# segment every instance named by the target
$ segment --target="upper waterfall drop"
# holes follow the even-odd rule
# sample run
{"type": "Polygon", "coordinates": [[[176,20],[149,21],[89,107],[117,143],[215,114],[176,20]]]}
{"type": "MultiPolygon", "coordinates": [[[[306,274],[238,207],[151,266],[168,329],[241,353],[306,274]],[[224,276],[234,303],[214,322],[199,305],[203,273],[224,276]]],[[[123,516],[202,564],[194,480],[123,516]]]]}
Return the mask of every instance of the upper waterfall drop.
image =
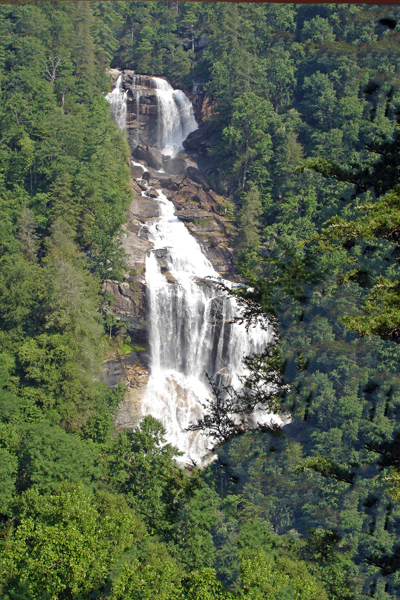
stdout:
{"type": "Polygon", "coordinates": [[[110,103],[111,107],[111,115],[115,123],[120,130],[123,131],[126,129],[127,105],[127,92],[123,90],[122,84],[123,82],[122,74],[118,78],[114,88],[110,93],[105,96],[105,99],[110,103]]]}
{"type": "Polygon", "coordinates": [[[192,104],[182,90],[174,90],[170,84],[165,80],[154,76],[151,80],[152,84],[156,90],[158,105],[157,147],[161,150],[163,154],[174,157],[182,147],[182,143],[190,133],[198,128],[198,126],[194,116],[192,104]]]}

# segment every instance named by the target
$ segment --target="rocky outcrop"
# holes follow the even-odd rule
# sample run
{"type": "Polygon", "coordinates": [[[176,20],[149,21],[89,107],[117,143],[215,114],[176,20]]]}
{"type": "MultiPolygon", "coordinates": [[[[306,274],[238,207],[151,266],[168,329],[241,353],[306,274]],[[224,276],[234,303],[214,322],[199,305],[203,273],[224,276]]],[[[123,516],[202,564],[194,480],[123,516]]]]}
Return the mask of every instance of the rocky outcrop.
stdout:
{"type": "Polygon", "coordinates": [[[132,357],[130,356],[122,359],[121,364],[123,369],[124,377],[123,382],[126,386],[126,392],[124,402],[119,408],[115,422],[117,430],[129,427],[135,427],[139,422],[142,416],[141,406],[143,398],[149,378],[149,373],[147,365],[140,361],[136,361],[136,356],[132,357]]]}
{"type": "Polygon", "coordinates": [[[134,151],[138,144],[147,145],[151,147],[155,146],[157,138],[157,115],[158,111],[157,98],[155,90],[152,86],[152,81],[151,77],[135,74],[132,70],[118,71],[114,69],[110,71],[111,78],[115,81],[118,76],[122,74],[122,87],[127,93],[127,116],[126,129],[128,142],[132,152],[134,151]]]}
{"type": "Polygon", "coordinates": [[[213,265],[216,271],[226,278],[236,281],[240,280],[236,269],[233,264],[233,253],[231,245],[233,226],[228,216],[229,210],[229,202],[223,197],[211,190],[204,177],[197,169],[190,167],[185,171],[191,174],[192,178],[184,176],[178,177],[169,177],[161,180],[160,184],[168,198],[173,202],[176,209],[176,214],[185,224],[200,244],[203,252],[213,265]]]}
{"type": "Polygon", "coordinates": [[[206,178],[197,168],[193,167],[188,167],[186,171],[186,176],[194,182],[202,186],[203,190],[207,193],[210,189],[210,186],[206,178]]]}
{"type": "MultiPolygon", "coordinates": [[[[232,225],[227,215],[228,207],[227,200],[213,191],[193,167],[189,172],[192,177],[161,174],[150,167],[146,172],[142,166],[134,165],[131,170],[139,177],[130,179],[133,196],[124,230],[122,245],[126,255],[127,271],[123,282],[105,281],[105,289],[116,298],[112,309],[117,318],[125,323],[132,342],[138,349],[127,356],[121,356],[107,363],[104,368],[104,378],[110,387],[114,387],[120,381],[126,385],[127,391],[125,399],[117,414],[116,421],[117,428],[134,426],[140,418],[140,407],[145,392],[148,375],[148,333],[145,270],[146,254],[154,249],[148,237],[148,224],[159,217],[159,203],[149,196],[158,196],[157,188],[161,188],[174,204],[177,216],[182,220],[201,245],[204,253],[221,275],[232,280],[237,280],[237,274],[232,261],[231,237],[232,225]],[[141,195],[145,189],[148,196],[141,195]]],[[[163,274],[173,286],[176,282],[168,270],[166,259],[168,249],[156,249],[155,253],[163,274]]],[[[216,299],[213,314],[216,322],[214,327],[220,327],[218,320],[218,300],[216,299]]],[[[210,282],[204,281],[204,285],[210,285],[210,282]]]]}
{"type": "Polygon", "coordinates": [[[186,139],[183,143],[183,147],[188,151],[201,152],[207,151],[208,148],[212,146],[212,138],[213,130],[211,122],[207,122],[194,131],[189,134],[186,139]]]}
{"type": "Polygon", "coordinates": [[[147,253],[152,249],[152,244],[148,239],[148,223],[159,216],[159,205],[154,199],[142,196],[142,188],[148,189],[142,180],[137,181],[131,180],[133,198],[128,213],[128,220],[123,227],[124,232],[121,242],[126,255],[125,260],[128,270],[122,283],[109,280],[105,282],[104,287],[115,299],[112,309],[119,320],[124,321],[133,343],[147,346],[146,295],[145,272],[145,262],[147,253]]]}
{"type": "Polygon", "coordinates": [[[137,164],[131,164],[130,168],[130,172],[132,179],[137,180],[135,179],[142,178],[145,172],[146,172],[145,169],[146,168],[141,165],[137,164]]]}

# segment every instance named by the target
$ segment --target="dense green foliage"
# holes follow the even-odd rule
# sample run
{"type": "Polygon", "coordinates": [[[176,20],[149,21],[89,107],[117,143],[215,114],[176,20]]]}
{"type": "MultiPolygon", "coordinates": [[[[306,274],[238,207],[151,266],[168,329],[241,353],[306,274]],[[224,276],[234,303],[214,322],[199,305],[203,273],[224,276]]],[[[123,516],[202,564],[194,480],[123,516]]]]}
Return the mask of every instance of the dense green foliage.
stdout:
{"type": "Polygon", "coordinates": [[[159,2],[93,2],[0,6],[0,595],[8,600],[85,600],[91,598],[167,600],[209,600],[241,597],[245,600],[386,600],[399,596],[399,468],[400,445],[398,244],[399,240],[398,137],[400,47],[398,33],[378,21],[383,17],[400,18],[399,10],[393,7],[272,5],[159,2]],[[211,116],[210,158],[216,165],[213,182],[235,202],[238,231],[234,256],[253,289],[246,294],[279,322],[282,411],[290,411],[293,421],[281,431],[247,432],[220,446],[217,459],[204,473],[179,471],[175,462],[178,452],[164,441],[162,426],[150,416],[135,431],[113,436],[113,412],[123,392],[106,390],[98,378],[104,332],[114,324],[101,316],[101,281],[120,277],[123,266],[118,237],[129,201],[127,144],[112,122],[102,94],[110,89],[106,71],[110,65],[168,78],[175,87],[199,86],[211,116]]]}

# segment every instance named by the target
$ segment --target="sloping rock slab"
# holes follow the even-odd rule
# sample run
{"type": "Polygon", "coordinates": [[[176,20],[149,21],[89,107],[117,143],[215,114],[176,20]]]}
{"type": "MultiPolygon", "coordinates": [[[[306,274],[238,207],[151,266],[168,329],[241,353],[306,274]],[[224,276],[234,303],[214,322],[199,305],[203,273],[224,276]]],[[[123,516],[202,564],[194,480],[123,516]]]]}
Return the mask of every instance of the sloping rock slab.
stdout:
{"type": "Polygon", "coordinates": [[[131,177],[135,179],[142,178],[142,177],[145,172],[145,168],[139,165],[132,165],[131,163],[130,167],[130,171],[131,177]]]}
{"type": "Polygon", "coordinates": [[[160,216],[160,211],[158,203],[152,199],[144,196],[135,196],[130,206],[129,213],[129,218],[136,217],[141,221],[145,221],[149,219],[156,218],[160,216]]]}

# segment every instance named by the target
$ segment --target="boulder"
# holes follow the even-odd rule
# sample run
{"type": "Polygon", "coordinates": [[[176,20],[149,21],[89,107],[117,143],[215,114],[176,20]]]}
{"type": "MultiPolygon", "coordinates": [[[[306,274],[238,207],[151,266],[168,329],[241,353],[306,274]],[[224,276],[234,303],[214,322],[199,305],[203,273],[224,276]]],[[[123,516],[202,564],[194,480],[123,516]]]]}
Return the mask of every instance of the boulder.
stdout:
{"type": "Polygon", "coordinates": [[[144,175],[145,171],[143,167],[139,165],[132,165],[131,163],[130,168],[130,173],[132,178],[136,179],[143,178],[143,173],[144,175]]]}
{"type": "Polygon", "coordinates": [[[212,126],[209,121],[202,126],[189,134],[182,144],[185,150],[192,151],[200,151],[211,145],[210,140],[212,136],[212,126]]]}
{"type": "Polygon", "coordinates": [[[135,218],[143,223],[150,219],[159,217],[160,213],[160,209],[159,204],[152,199],[144,196],[135,196],[131,203],[129,211],[129,215],[130,219],[135,218]]]}
{"type": "Polygon", "coordinates": [[[160,151],[156,148],[139,144],[136,148],[134,152],[135,156],[140,160],[142,160],[149,166],[159,171],[162,167],[162,155],[160,151]]]}
{"type": "Polygon", "coordinates": [[[178,191],[179,189],[179,184],[174,180],[170,178],[168,179],[163,179],[159,182],[162,188],[167,189],[173,191],[178,191]]]}
{"type": "Polygon", "coordinates": [[[192,181],[201,185],[202,185],[204,191],[206,192],[210,191],[210,186],[207,181],[203,174],[197,169],[193,167],[188,167],[186,170],[186,174],[192,181]]]}
{"type": "Polygon", "coordinates": [[[137,194],[141,195],[142,190],[139,186],[137,182],[133,180],[131,180],[131,186],[133,191],[137,194]]]}
{"type": "Polygon", "coordinates": [[[151,177],[149,171],[145,171],[142,176],[142,179],[148,182],[150,181],[151,177]]]}
{"type": "Polygon", "coordinates": [[[168,248],[160,248],[162,249],[158,249],[152,250],[152,251],[155,256],[156,257],[159,264],[160,265],[162,274],[166,275],[169,271],[169,261],[168,259],[170,255],[170,252],[168,248]]]}
{"type": "Polygon", "coordinates": [[[187,166],[186,161],[183,159],[178,157],[174,158],[167,157],[163,157],[163,166],[164,170],[167,174],[174,175],[180,175],[185,173],[187,166]]]}
{"type": "Polygon", "coordinates": [[[148,193],[148,196],[151,198],[158,198],[158,193],[155,189],[151,189],[148,193]]]}

